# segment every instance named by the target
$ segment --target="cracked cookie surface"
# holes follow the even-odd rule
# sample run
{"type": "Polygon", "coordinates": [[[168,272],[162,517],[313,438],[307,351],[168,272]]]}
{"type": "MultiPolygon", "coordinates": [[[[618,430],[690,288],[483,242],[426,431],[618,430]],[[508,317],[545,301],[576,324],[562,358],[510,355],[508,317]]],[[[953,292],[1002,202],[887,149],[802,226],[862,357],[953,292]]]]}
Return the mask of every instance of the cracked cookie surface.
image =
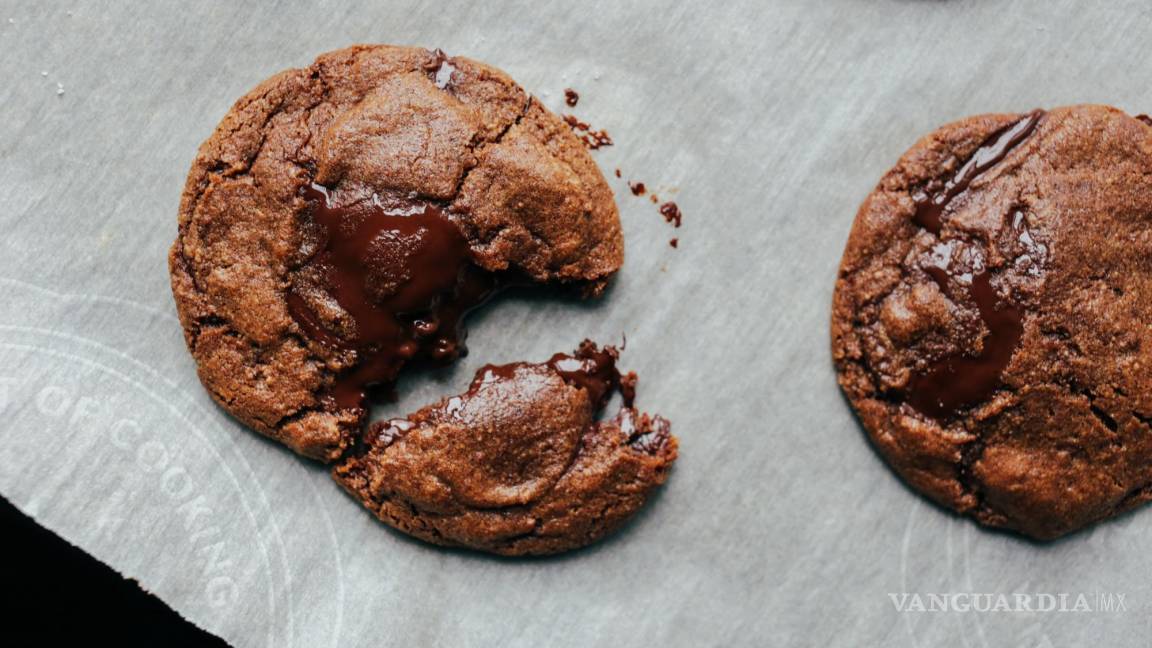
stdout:
{"type": "MultiPolygon", "coordinates": [[[[325,231],[315,217],[322,208],[347,209],[370,204],[389,217],[414,213],[451,223],[464,243],[468,272],[516,276],[518,281],[573,285],[586,295],[598,294],[623,261],[623,242],[613,194],[586,150],[565,125],[502,72],[478,62],[417,48],[361,45],[321,55],[310,67],[283,71],[258,86],[234,105],[196,155],[181,201],[178,234],[169,256],[172,285],[181,322],[201,380],[214,399],[246,425],[308,456],[331,462],[347,450],[365,423],[367,410],[356,398],[339,398],[338,382],[361,367],[369,355],[386,352],[381,371],[353,386],[360,391],[372,380],[388,383],[410,358],[452,359],[460,351],[454,331],[438,337],[427,332],[441,322],[416,317],[424,310],[439,316],[444,292],[463,289],[436,285],[419,295],[429,302],[416,309],[386,343],[367,333],[368,323],[356,316],[346,289],[330,285],[335,228],[325,231]]],[[[385,237],[356,262],[399,263],[423,243],[434,222],[427,227],[385,237]]],[[[365,269],[371,284],[364,292],[382,301],[398,294],[411,273],[365,269]]],[[[457,320],[480,299],[459,301],[453,313],[457,320]]]]}
{"type": "Polygon", "coordinates": [[[833,301],[832,348],[840,385],[878,451],[907,483],[938,503],[991,526],[1011,529],[1038,539],[1052,539],[1152,500],[1152,246],[1152,130],[1147,121],[1106,106],[1074,106],[1041,113],[979,115],[944,126],[914,144],[859,208],[843,257],[833,301]]]}
{"type": "Polygon", "coordinates": [[[620,376],[615,367],[616,351],[610,347],[600,350],[587,340],[573,355],[558,354],[546,363],[521,363],[481,368],[467,393],[444,399],[404,418],[375,423],[366,434],[362,445],[332,471],[335,478],[382,521],[408,534],[436,544],[468,547],[502,555],[551,554],[590,544],[621,525],[643,505],[652,490],[664,482],[677,453],[677,442],[666,420],[637,412],[632,406],[635,375],[620,376]],[[622,392],[625,404],[613,419],[596,420],[613,389],[622,392]]]}

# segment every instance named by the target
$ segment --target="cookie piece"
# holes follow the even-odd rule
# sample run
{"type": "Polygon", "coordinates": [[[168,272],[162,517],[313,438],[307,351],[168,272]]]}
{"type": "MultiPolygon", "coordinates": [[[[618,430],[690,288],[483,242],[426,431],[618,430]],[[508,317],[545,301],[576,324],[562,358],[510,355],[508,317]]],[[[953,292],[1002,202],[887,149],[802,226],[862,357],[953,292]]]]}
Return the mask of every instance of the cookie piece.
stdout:
{"type": "Polygon", "coordinates": [[[364,389],[373,384],[391,384],[403,365],[415,359],[448,362],[463,353],[461,318],[507,282],[563,284],[595,296],[623,261],[623,244],[618,214],[610,188],[580,142],[563,123],[502,72],[478,62],[416,47],[358,46],[322,55],[310,67],[285,71],[265,81],[234,105],[195,158],[181,201],[178,234],[169,256],[172,285],[182,325],[202,382],[218,403],[247,425],[310,457],[332,461],[344,452],[365,421],[364,389]]]}
{"type": "Polygon", "coordinates": [[[939,503],[991,526],[1012,529],[1037,539],[1051,539],[1126,511],[1152,498],[1152,327],[1152,190],[1152,126],[1107,106],[1075,106],[1044,112],[979,115],[944,126],[914,144],[860,207],[843,257],[833,303],[832,347],[840,384],[880,454],[913,487],[939,503]]]}
{"type": "Polygon", "coordinates": [[[504,555],[551,554],[590,544],[619,526],[642,506],[651,490],[664,482],[678,451],[666,419],[637,412],[632,405],[636,375],[620,376],[616,368],[617,350],[585,341],[573,355],[557,354],[546,363],[487,366],[478,371],[468,391],[424,408],[408,417],[373,424],[365,436],[363,446],[332,471],[336,480],[384,522],[406,533],[435,544],[466,547],[504,555]],[[615,388],[624,395],[624,405],[614,419],[595,420],[615,388]]]}

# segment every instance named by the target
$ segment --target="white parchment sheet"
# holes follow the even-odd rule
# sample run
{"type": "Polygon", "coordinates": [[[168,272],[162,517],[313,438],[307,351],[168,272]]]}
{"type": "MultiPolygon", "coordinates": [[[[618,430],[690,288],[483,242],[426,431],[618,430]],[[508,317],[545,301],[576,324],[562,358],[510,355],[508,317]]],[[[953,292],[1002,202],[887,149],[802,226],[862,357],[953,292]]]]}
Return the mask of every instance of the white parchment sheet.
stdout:
{"type": "Polygon", "coordinates": [[[829,301],[840,253],[856,208],[880,176],[915,139],[941,123],[974,113],[1103,101],[1136,112],[1152,110],[1152,5],[1147,2],[852,0],[698,2],[128,2],[0,0],[0,492],[45,525],[153,591],[191,620],[239,646],[513,645],[518,646],[762,645],[889,646],[1130,646],[1147,644],[1152,600],[1152,512],[1146,509],[1051,545],[982,530],[935,508],[903,487],[872,451],[836,387],[828,347],[829,301]],[[628,335],[623,365],[640,373],[640,405],[672,419],[683,453],[666,488],[624,532],[588,550],[545,560],[507,560],[426,546],[382,527],[337,488],[322,468],[248,432],[215,407],[199,385],[174,314],[165,257],[174,235],[179,194],[194,151],[235,99],[270,74],[355,42],[417,43],[499,65],[556,110],[567,86],[583,97],[572,113],[611,133],[617,145],[594,153],[618,194],[627,241],[627,263],[612,291],[595,305],[544,299],[503,299],[472,320],[469,357],[453,370],[406,379],[393,415],[462,389],[482,363],[545,358],[590,337],[607,343],[628,335]],[[1087,612],[917,612],[898,609],[892,595],[1084,593],[1094,608],[1087,612]],[[624,179],[639,180],[683,207],[684,226],[673,230],[650,203],[627,193],[624,179]]]}

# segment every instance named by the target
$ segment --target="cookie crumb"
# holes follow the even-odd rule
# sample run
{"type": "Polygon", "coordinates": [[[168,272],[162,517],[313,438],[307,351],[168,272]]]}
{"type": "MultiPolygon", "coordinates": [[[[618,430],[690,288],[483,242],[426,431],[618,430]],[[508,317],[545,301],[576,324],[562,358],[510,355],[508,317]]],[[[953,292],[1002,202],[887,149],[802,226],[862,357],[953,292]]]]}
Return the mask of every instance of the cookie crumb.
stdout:
{"type": "Polygon", "coordinates": [[[573,115],[564,115],[563,119],[589,150],[596,150],[606,146],[610,146],[614,143],[606,130],[595,130],[587,123],[580,120],[573,115]]]}
{"type": "Polygon", "coordinates": [[[575,107],[580,99],[579,94],[574,90],[570,88],[567,88],[564,90],[565,102],[569,107],[575,107]]]}
{"type": "MultiPolygon", "coordinates": [[[[659,212],[667,222],[674,225],[678,229],[682,223],[682,213],[675,202],[669,201],[661,203],[659,195],[654,192],[650,193],[644,182],[628,180],[627,183],[629,189],[633,195],[639,197],[647,195],[648,200],[653,204],[659,205],[659,212]]],[[[668,242],[674,248],[678,247],[678,238],[675,238],[668,242]]],[[[616,169],[616,176],[621,178],[621,173],[620,169],[616,169]]],[[[672,189],[670,193],[676,193],[677,189],[672,189]]]]}

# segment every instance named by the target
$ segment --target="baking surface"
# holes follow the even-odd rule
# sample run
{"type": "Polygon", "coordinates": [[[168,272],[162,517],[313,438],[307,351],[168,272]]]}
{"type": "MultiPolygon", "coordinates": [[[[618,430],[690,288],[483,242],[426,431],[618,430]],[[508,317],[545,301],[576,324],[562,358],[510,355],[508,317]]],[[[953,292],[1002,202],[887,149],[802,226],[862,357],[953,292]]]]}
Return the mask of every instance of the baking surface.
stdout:
{"type": "Polygon", "coordinates": [[[836,386],[828,346],[829,303],[839,257],[858,203],[912,141],[941,123],[969,114],[1091,102],[1110,103],[1135,113],[1152,110],[1145,49],[1152,36],[1151,8],[1141,2],[836,0],[711,3],[387,2],[175,3],[49,3],[0,0],[0,223],[0,492],[37,520],[156,593],[187,618],[239,646],[418,645],[1028,645],[1144,645],[1149,625],[1152,511],[1145,509],[1055,543],[1039,544],[981,529],[934,507],[904,488],[870,448],[836,386]],[[175,233],[178,198],[194,151],[235,99],[276,70],[308,64],[317,54],[360,41],[424,45],[500,66],[552,108],[608,130],[617,144],[593,153],[618,195],[627,243],[626,266],[606,298],[590,305],[546,298],[500,300],[470,320],[470,356],[452,370],[407,378],[396,406],[377,415],[402,413],[462,388],[482,363],[544,359],[589,337],[609,343],[628,335],[622,365],[640,372],[639,405],[672,419],[682,453],[667,486],[625,531],[592,548],[552,559],[508,560],[430,547],[384,528],[339,490],[322,469],[245,430],[216,407],[199,385],[172,306],[165,256],[175,233]],[[1069,594],[1067,608],[1083,593],[1089,612],[915,612],[896,609],[902,594],[1069,594]],[[686,216],[678,231],[665,223],[652,203],[627,192],[628,178],[678,202],[686,216]],[[562,104],[566,86],[582,95],[575,109],[562,104]]]}

